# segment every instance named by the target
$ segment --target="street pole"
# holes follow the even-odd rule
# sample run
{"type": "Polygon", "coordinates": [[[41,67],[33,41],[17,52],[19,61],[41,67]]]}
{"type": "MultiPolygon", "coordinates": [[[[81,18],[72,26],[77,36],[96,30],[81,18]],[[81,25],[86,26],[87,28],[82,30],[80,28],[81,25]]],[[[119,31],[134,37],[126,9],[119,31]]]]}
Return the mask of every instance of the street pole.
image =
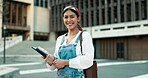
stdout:
{"type": "Polygon", "coordinates": [[[4,24],[3,29],[3,33],[4,41],[3,39],[4,43],[4,47],[3,45],[4,49],[3,52],[4,50],[3,57],[4,55],[3,60],[4,65],[6,63],[5,59],[6,61],[5,57],[6,53],[6,47],[5,49],[6,45],[6,42],[5,31],[6,28],[4,24]]]}

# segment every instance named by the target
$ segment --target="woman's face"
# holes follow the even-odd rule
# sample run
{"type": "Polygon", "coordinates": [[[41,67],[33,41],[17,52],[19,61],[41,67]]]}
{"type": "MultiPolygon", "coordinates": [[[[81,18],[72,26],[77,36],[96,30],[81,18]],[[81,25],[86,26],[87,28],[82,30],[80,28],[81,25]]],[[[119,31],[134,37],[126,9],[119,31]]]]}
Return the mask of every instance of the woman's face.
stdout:
{"type": "Polygon", "coordinates": [[[71,30],[75,29],[77,27],[77,23],[80,19],[81,18],[77,17],[75,13],[69,10],[65,12],[63,18],[64,23],[67,28],[71,30]]]}

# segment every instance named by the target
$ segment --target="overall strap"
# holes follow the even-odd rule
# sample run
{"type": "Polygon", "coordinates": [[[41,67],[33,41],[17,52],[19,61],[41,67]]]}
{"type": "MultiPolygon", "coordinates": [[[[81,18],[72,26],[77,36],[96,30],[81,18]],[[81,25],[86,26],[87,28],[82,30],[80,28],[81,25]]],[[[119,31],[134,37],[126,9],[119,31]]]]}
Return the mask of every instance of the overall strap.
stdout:
{"type": "Polygon", "coordinates": [[[83,32],[81,32],[78,36],[76,40],[75,39],[75,43],[79,43],[78,42],[81,38],[80,34],[83,32]]]}
{"type": "Polygon", "coordinates": [[[68,33],[64,34],[62,38],[61,45],[63,44],[65,40],[65,37],[67,34],[68,33]]]}

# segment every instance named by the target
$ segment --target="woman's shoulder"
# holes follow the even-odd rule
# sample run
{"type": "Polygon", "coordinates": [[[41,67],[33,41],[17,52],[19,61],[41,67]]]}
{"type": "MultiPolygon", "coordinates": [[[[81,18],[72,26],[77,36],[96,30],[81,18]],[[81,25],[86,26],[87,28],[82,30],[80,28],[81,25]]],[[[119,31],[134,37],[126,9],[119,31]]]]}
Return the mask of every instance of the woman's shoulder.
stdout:
{"type": "Polygon", "coordinates": [[[62,39],[65,35],[65,34],[58,36],[57,41],[62,39]]]}
{"type": "Polygon", "coordinates": [[[87,36],[85,37],[91,36],[89,32],[85,31],[83,31],[82,36],[84,37],[87,36]]]}

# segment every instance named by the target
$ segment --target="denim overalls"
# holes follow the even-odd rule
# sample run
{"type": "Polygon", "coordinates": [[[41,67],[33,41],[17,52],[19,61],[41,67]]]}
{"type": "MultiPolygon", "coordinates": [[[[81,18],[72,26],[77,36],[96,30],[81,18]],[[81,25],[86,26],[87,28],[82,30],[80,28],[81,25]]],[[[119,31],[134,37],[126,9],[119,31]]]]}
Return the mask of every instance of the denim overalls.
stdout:
{"type": "MultiPolygon", "coordinates": [[[[59,49],[58,52],[58,56],[59,54],[60,59],[67,60],[74,58],[77,56],[76,53],[76,48],[77,44],[80,39],[80,34],[79,34],[75,42],[75,44],[62,45],[63,44],[65,39],[65,35],[64,34],[63,38],[61,42],[61,45],[59,49]]],[[[78,71],[78,69],[71,68],[68,66],[66,66],[63,68],[58,69],[57,74],[57,78],[84,78],[84,74],[83,71],[78,71]]]]}

